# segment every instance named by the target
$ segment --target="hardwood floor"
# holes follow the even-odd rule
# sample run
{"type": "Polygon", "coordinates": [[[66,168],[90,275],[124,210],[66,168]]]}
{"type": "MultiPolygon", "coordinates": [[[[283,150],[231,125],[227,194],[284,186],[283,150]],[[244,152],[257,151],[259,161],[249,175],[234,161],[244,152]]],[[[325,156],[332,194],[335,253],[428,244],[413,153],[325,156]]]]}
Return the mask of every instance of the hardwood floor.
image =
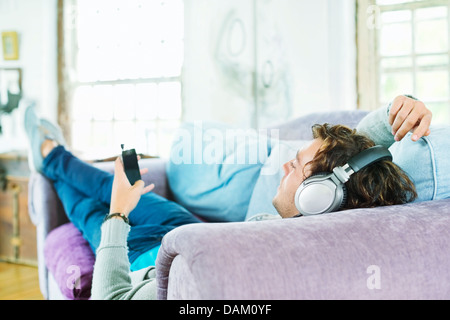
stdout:
{"type": "Polygon", "coordinates": [[[38,271],[37,267],[33,267],[8,263],[4,262],[0,262],[0,300],[44,300],[39,288],[38,271]]]}

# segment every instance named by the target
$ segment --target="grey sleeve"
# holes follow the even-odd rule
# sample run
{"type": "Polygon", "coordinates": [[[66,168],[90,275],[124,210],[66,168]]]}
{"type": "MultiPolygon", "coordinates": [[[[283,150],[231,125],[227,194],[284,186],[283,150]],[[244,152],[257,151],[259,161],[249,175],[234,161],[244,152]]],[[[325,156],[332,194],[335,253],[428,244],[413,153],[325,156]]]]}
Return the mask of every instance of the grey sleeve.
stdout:
{"type": "Polygon", "coordinates": [[[135,272],[130,272],[130,265],[128,257],[127,238],[130,228],[131,227],[120,219],[111,219],[102,224],[102,232],[101,241],[97,251],[92,283],[92,293],[91,298],[95,300],[121,300],[142,299],[149,300],[156,299],[156,283],[152,266],[147,269],[135,272]]]}
{"type": "Polygon", "coordinates": [[[357,126],[356,129],[358,132],[364,134],[370,138],[374,141],[376,145],[381,145],[389,148],[392,144],[396,142],[392,133],[392,128],[388,121],[389,114],[391,103],[387,107],[383,107],[373,111],[363,118],[357,126]]]}

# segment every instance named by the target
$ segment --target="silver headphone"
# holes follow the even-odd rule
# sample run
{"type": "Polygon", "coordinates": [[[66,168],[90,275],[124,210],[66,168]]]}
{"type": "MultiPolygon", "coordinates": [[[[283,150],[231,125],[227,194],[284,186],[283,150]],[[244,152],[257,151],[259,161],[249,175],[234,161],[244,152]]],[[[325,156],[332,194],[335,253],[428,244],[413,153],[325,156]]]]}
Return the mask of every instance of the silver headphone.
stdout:
{"type": "Polygon", "coordinates": [[[376,146],[365,150],[350,159],[344,166],[334,168],[332,173],[321,173],[311,176],[302,183],[297,190],[295,196],[295,205],[300,214],[296,216],[317,215],[336,211],[340,209],[345,205],[347,197],[347,192],[345,184],[349,179],[351,175],[368,166],[376,162],[383,160],[388,160],[392,161],[392,155],[388,149],[382,146],[376,146]]]}

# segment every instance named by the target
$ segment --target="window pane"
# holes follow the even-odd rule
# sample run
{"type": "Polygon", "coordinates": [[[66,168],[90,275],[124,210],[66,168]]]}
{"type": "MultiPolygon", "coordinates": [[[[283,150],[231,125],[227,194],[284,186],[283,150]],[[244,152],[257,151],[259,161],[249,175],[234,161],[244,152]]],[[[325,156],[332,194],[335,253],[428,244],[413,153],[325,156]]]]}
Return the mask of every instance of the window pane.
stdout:
{"type": "Polygon", "coordinates": [[[412,50],[411,29],[411,23],[397,23],[383,26],[381,31],[380,40],[380,52],[382,56],[391,56],[400,55],[411,54],[412,50]]]}
{"type": "Polygon", "coordinates": [[[416,32],[415,36],[416,46],[416,52],[419,53],[443,52],[447,51],[448,45],[448,24],[446,20],[431,20],[429,21],[422,21],[416,23],[416,32]]]}
{"type": "Polygon", "coordinates": [[[92,112],[93,108],[92,99],[92,87],[88,86],[80,86],[75,90],[73,98],[72,113],[72,118],[75,120],[88,120],[92,119],[92,112]]]}
{"type": "Polygon", "coordinates": [[[76,154],[85,159],[99,159],[109,157],[112,155],[117,154],[117,151],[112,154],[111,147],[112,145],[110,139],[112,135],[112,126],[111,122],[99,122],[75,121],[72,125],[74,134],[72,136],[72,147],[76,154]]]}
{"type": "Polygon", "coordinates": [[[174,40],[181,40],[184,36],[184,9],[183,0],[171,0],[167,1],[160,1],[161,9],[160,20],[158,24],[160,27],[160,31],[162,35],[161,39],[174,40]]]}
{"type": "Polygon", "coordinates": [[[421,20],[427,20],[439,18],[446,18],[447,16],[447,8],[445,7],[430,7],[432,8],[427,8],[417,9],[415,12],[415,17],[416,21],[421,20]]]}
{"type": "Polygon", "coordinates": [[[137,121],[135,125],[136,127],[136,136],[137,134],[136,149],[140,152],[150,155],[158,155],[158,148],[156,138],[156,130],[157,130],[155,122],[151,121],[137,121]]]}
{"type": "Polygon", "coordinates": [[[135,105],[134,101],[135,93],[135,89],[134,85],[117,85],[113,87],[113,95],[114,117],[115,119],[124,120],[130,120],[135,119],[135,105]]]}
{"type": "Polygon", "coordinates": [[[424,100],[437,100],[435,99],[444,100],[449,97],[448,90],[449,83],[448,72],[447,70],[443,71],[437,71],[417,72],[417,96],[424,100]]]}
{"type": "Polygon", "coordinates": [[[82,82],[97,81],[101,78],[101,73],[104,68],[99,64],[104,63],[101,58],[102,52],[97,49],[90,50],[88,49],[79,49],[77,56],[77,63],[78,67],[76,72],[78,81],[82,82]]]}
{"type": "Polygon", "coordinates": [[[184,57],[183,48],[183,44],[181,41],[177,41],[165,41],[161,47],[161,51],[160,52],[161,56],[159,60],[160,61],[159,68],[161,69],[160,74],[164,77],[171,77],[180,75],[184,57]]]}
{"type": "Polygon", "coordinates": [[[74,151],[78,152],[82,150],[86,150],[86,148],[89,148],[91,142],[90,142],[92,134],[92,125],[91,121],[74,121],[72,124],[72,147],[74,151]]]}
{"type": "Polygon", "coordinates": [[[434,55],[417,57],[417,58],[416,62],[419,67],[436,66],[448,65],[449,56],[446,54],[444,55],[434,55]]]}
{"type": "Polygon", "coordinates": [[[382,24],[385,24],[403,22],[409,21],[411,20],[412,14],[410,10],[404,10],[400,11],[391,11],[383,12],[381,15],[381,20],[382,24]]]}
{"type": "Polygon", "coordinates": [[[158,114],[159,118],[164,119],[177,119],[181,117],[181,87],[179,82],[171,82],[167,83],[161,83],[158,87],[158,114]]]}
{"type": "Polygon", "coordinates": [[[448,102],[434,103],[429,103],[425,102],[425,104],[433,113],[433,124],[446,124],[446,125],[450,124],[450,105],[448,102]]]}
{"type": "Polygon", "coordinates": [[[382,74],[381,79],[381,102],[385,103],[392,100],[396,96],[400,94],[409,94],[413,93],[413,79],[412,74],[408,72],[402,73],[388,73],[382,74]]]}
{"type": "Polygon", "coordinates": [[[381,60],[381,65],[383,69],[396,68],[404,68],[411,67],[412,65],[412,58],[405,58],[401,57],[403,58],[385,58],[381,60]]]}
{"type": "Polygon", "coordinates": [[[136,58],[140,63],[140,67],[136,74],[138,78],[156,78],[161,76],[160,72],[158,68],[159,62],[156,56],[155,51],[153,48],[140,47],[136,54],[136,58]]]}
{"type": "Polygon", "coordinates": [[[176,76],[180,75],[183,52],[184,24],[184,6],[182,0],[159,1],[140,1],[136,0],[118,1],[114,0],[100,1],[85,1],[78,1],[78,23],[77,28],[79,53],[78,54],[78,76],[80,81],[110,80],[119,79],[133,79],[149,77],[176,76]]]}
{"type": "Polygon", "coordinates": [[[152,120],[157,118],[157,111],[158,107],[157,98],[157,85],[153,83],[148,84],[140,84],[136,86],[136,120],[152,120]]]}
{"type": "Polygon", "coordinates": [[[112,146],[112,142],[110,138],[113,133],[112,123],[104,121],[93,122],[92,128],[91,143],[92,148],[102,151],[102,153],[108,152],[112,146]]]}
{"type": "MultiPolygon", "coordinates": [[[[124,144],[126,149],[136,148],[137,142],[136,127],[134,121],[119,121],[114,123],[114,131],[113,146],[120,150],[120,144],[124,144]]],[[[138,153],[143,151],[136,150],[138,153]]]]}
{"type": "Polygon", "coordinates": [[[159,149],[158,141],[158,137],[156,131],[148,131],[147,134],[146,138],[147,142],[147,152],[149,155],[153,155],[160,154],[159,149]]]}
{"type": "Polygon", "coordinates": [[[113,106],[112,95],[113,91],[111,85],[99,85],[93,87],[92,94],[93,118],[96,120],[113,120],[113,106]]]}

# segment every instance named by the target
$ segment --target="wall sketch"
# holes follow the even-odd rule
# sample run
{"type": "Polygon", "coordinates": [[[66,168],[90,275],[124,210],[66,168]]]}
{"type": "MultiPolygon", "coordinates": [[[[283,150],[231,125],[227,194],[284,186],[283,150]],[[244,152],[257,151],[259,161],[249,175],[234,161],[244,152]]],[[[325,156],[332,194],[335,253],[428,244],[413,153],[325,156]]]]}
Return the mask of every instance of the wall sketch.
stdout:
{"type": "Polygon", "coordinates": [[[262,0],[257,2],[256,12],[257,28],[257,59],[258,89],[257,93],[258,105],[258,123],[260,127],[264,127],[272,125],[276,122],[282,122],[290,119],[293,113],[293,99],[292,95],[293,87],[293,77],[292,70],[286,48],[288,41],[294,41],[290,35],[285,35],[278,26],[286,21],[278,21],[276,17],[272,14],[273,8],[277,2],[273,0],[262,0]]]}
{"type": "MultiPolygon", "coordinates": [[[[19,68],[0,68],[0,117],[6,114],[10,114],[17,108],[22,97],[22,70],[19,68]]],[[[2,132],[2,127],[0,121],[0,135],[2,132]]]]}
{"type": "Polygon", "coordinates": [[[217,35],[211,38],[217,39],[214,57],[218,73],[220,75],[224,90],[228,90],[232,94],[238,95],[247,101],[248,111],[251,115],[252,122],[251,126],[255,128],[262,128],[288,119],[292,114],[292,76],[290,72],[288,59],[285,54],[284,45],[284,38],[277,25],[279,22],[274,19],[270,13],[270,6],[273,1],[269,0],[262,1],[254,0],[252,10],[243,13],[236,7],[231,6],[222,21],[217,35]]]}
{"type": "Polygon", "coordinates": [[[242,97],[249,100],[249,105],[252,105],[252,91],[247,89],[252,85],[253,79],[254,61],[250,60],[253,53],[252,43],[254,31],[250,28],[252,21],[239,15],[236,9],[230,9],[228,13],[226,14],[220,27],[218,35],[216,36],[217,42],[215,53],[216,66],[223,81],[227,88],[242,97]]]}

